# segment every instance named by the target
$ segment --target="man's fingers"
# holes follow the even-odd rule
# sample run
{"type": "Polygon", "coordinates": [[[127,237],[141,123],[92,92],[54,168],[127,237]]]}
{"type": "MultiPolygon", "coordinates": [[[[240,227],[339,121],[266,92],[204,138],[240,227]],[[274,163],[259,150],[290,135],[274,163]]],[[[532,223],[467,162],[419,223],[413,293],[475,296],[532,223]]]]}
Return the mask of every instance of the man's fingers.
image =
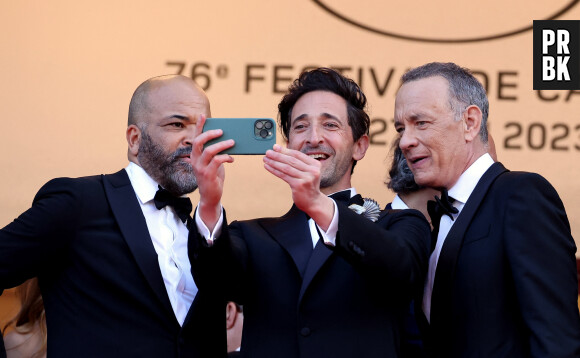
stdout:
{"type": "Polygon", "coordinates": [[[201,133],[195,137],[192,144],[196,151],[200,153],[204,150],[203,148],[206,143],[216,138],[219,138],[223,133],[224,132],[220,129],[213,129],[215,130],[210,130],[206,132],[201,133]]]}
{"type": "Polygon", "coordinates": [[[233,157],[227,154],[220,154],[222,155],[218,155],[214,156],[210,163],[207,165],[207,169],[208,169],[210,173],[217,173],[219,169],[220,166],[224,163],[230,163],[234,162],[234,161],[233,157]]]}
{"type": "Polygon", "coordinates": [[[307,166],[303,163],[298,166],[293,160],[291,164],[285,162],[272,159],[266,156],[263,162],[279,172],[294,178],[300,178],[306,176],[312,176],[313,168],[307,166]]]}
{"type": "Polygon", "coordinates": [[[301,152],[297,150],[290,149],[276,144],[273,148],[273,152],[281,153],[281,154],[289,156],[301,161],[310,165],[318,163],[316,159],[312,158],[306,154],[301,152]]]}
{"type": "Polygon", "coordinates": [[[301,183],[304,183],[305,181],[303,177],[293,177],[281,171],[266,163],[264,163],[264,168],[269,172],[275,176],[282,180],[288,184],[292,190],[301,183]]]}
{"type": "Polygon", "coordinates": [[[264,166],[266,170],[282,180],[286,181],[285,179],[286,175],[278,170],[269,165],[270,164],[265,163],[264,166]]]}
{"type": "Polygon", "coordinates": [[[204,114],[200,114],[194,130],[194,138],[195,138],[200,135],[203,131],[203,127],[204,127],[206,121],[206,117],[204,114]]]}
{"type": "Polygon", "coordinates": [[[233,139],[228,139],[230,140],[221,141],[210,145],[203,149],[202,156],[202,158],[208,162],[214,157],[216,156],[221,152],[229,148],[234,147],[235,143],[233,139]]]}
{"type": "Polygon", "coordinates": [[[277,162],[285,164],[297,169],[301,171],[312,171],[312,168],[318,168],[319,162],[298,151],[293,150],[289,150],[283,153],[273,150],[268,150],[263,160],[268,160],[271,162],[277,162]]]}

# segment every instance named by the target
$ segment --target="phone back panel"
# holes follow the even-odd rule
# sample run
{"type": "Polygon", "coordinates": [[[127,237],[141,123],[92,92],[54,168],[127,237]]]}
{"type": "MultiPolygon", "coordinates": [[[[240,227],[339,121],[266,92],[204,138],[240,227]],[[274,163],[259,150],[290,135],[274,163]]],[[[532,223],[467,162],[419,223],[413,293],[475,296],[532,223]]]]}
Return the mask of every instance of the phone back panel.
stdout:
{"type": "Polygon", "coordinates": [[[236,141],[234,146],[222,152],[234,155],[258,155],[263,154],[276,143],[276,122],[270,118],[207,118],[203,130],[206,131],[212,129],[223,129],[223,135],[206,143],[207,146],[217,142],[229,139],[236,141]]]}

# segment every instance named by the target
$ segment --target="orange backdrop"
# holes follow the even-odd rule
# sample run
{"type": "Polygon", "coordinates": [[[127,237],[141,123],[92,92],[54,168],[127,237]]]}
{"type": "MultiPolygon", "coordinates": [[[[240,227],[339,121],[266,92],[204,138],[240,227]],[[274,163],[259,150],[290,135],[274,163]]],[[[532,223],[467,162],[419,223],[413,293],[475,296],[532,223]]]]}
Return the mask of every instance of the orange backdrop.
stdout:
{"type": "MultiPolygon", "coordinates": [[[[579,19],[580,7],[575,1],[558,0],[529,2],[524,0],[475,2],[439,1],[278,1],[255,0],[241,1],[150,0],[89,2],[68,0],[39,1],[21,0],[0,3],[0,79],[0,197],[0,225],[4,225],[29,207],[34,194],[48,179],[59,176],[78,176],[113,172],[127,165],[125,133],[128,102],[133,91],[144,78],[167,73],[180,73],[191,76],[207,90],[215,117],[277,117],[276,105],[292,79],[308,66],[333,66],[360,83],[368,96],[372,120],[372,146],[355,170],[354,183],[360,193],[385,205],[394,197],[384,186],[390,144],[395,134],[392,124],[393,104],[400,76],[410,67],[433,61],[452,61],[475,70],[490,94],[490,125],[500,160],[510,169],[540,172],[555,186],[564,201],[575,237],[580,240],[580,184],[580,91],[536,91],[532,90],[532,21],[546,18],[579,19]]],[[[238,158],[228,167],[224,203],[231,219],[282,215],[290,205],[289,187],[263,170],[261,157],[238,158]]]]}

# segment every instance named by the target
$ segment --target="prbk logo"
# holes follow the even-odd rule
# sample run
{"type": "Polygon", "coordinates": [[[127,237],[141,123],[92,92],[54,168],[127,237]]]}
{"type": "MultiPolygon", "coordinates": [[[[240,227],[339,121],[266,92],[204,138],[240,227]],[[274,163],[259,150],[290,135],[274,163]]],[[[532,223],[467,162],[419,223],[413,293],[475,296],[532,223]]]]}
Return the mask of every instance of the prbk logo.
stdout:
{"type": "Polygon", "coordinates": [[[545,90],[549,89],[562,90],[575,90],[580,89],[580,20],[555,20],[541,21],[535,20],[533,24],[533,84],[534,90],[545,90]]]}

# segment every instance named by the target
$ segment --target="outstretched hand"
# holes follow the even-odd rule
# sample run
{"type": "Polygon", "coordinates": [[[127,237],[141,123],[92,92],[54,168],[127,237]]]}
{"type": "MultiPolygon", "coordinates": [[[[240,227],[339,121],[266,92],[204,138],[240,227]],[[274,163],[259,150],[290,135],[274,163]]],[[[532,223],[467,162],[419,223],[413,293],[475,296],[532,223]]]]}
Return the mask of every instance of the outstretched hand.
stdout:
{"type": "Polygon", "coordinates": [[[288,183],[292,192],[292,198],[296,206],[307,214],[324,230],[326,230],[332,219],[334,212],[334,205],[331,199],[321,192],[320,187],[321,166],[320,162],[299,151],[285,148],[279,145],[275,145],[272,150],[268,150],[264,159],[264,166],[269,172],[288,183]]]}
{"type": "Polygon", "coordinates": [[[216,129],[203,132],[203,127],[206,120],[205,116],[201,115],[196,125],[192,145],[191,160],[193,171],[197,181],[199,194],[200,194],[199,213],[201,218],[211,232],[214,228],[221,214],[220,209],[221,207],[220,203],[223,192],[223,188],[225,179],[225,171],[223,163],[230,163],[235,160],[228,154],[217,154],[235,145],[232,139],[216,143],[204,148],[204,145],[211,140],[220,137],[224,132],[220,129],[216,129]]]}

